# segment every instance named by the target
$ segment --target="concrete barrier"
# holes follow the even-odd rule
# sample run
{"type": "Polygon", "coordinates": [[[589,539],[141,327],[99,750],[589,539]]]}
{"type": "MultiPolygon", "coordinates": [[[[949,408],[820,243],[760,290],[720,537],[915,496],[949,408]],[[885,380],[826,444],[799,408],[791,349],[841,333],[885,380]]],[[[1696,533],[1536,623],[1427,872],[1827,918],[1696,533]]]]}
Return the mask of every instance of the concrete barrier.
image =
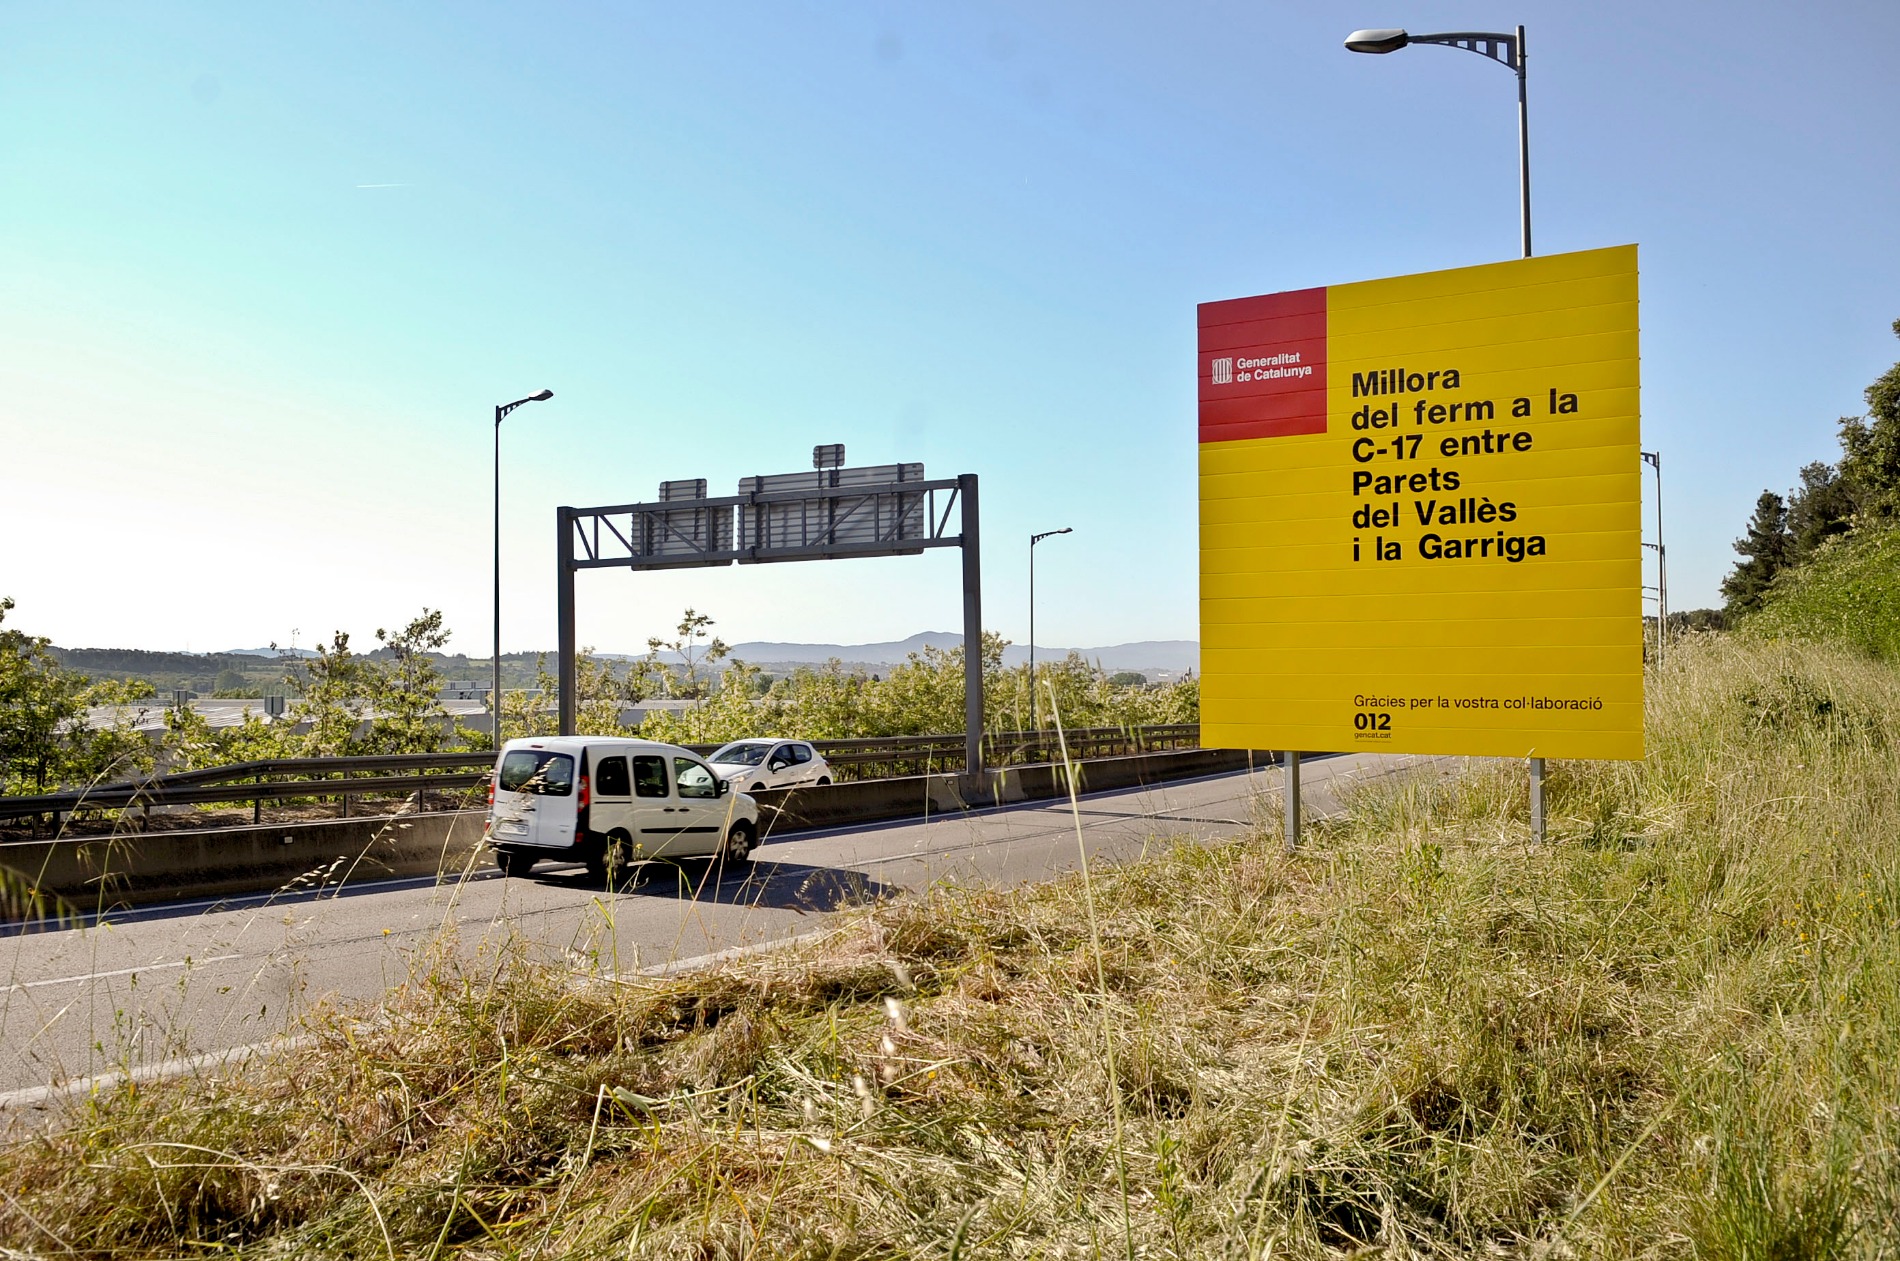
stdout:
{"type": "MultiPolygon", "coordinates": [[[[119,907],[281,890],[305,890],[391,878],[433,875],[493,866],[490,852],[482,844],[485,811],[472,810],[241,827],[0,843],[0,923],[66,913],[90,914],[119,907]]],[[[756,792],[766,839],[815,829],[943,814],[1067,796],[1064,768],[1045,764],[992,770],[974,788],[960,772],[756,792]]],[[[1082,792],[1128,788],[1273,764],[1270,753],[1197,749],[1092,759],[1077,764],[1082,792]]]]}
{"type": "MultiPolygon", "coordinates": [[[[974,792],[963,774],[954,773],[837,783],[823,786],[766,790],[750,794],[760,803],[762,828],[767,838],[798,831],[958,812],[995,806],[1066,797],[1069,790],[1063,767],[1055,763],[992,769],[974,792]]],[[[1274,764],[1275,755],[1261,751],[1194,749],[1091,759],[1077,764],[1079,793],[1120,789],[1274,764]]]]}
{"type": "Polygon", "coordinates": [[[485,812],[455,811],[245,827],[118,834],[0,844],[0,903],[6,922],[73,912],[85,914],[123,906],[278,890],[306,889],[463,869],[472,857],[486,866],[487,854],[479,852],[485,812]]]}

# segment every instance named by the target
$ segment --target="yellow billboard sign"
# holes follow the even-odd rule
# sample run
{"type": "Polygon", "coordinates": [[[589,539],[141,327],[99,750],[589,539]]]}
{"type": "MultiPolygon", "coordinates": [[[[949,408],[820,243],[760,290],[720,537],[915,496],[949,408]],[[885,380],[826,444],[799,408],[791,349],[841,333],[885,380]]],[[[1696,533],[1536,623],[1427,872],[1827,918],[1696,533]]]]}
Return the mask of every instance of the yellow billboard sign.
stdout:
{"type": "Polygon", "coordinates": [[[1643,756],[1637,248],[1625,246],[1206,304],[1199,307],[1202,740],[1208,747],[1634,759],[1643,756]]]}

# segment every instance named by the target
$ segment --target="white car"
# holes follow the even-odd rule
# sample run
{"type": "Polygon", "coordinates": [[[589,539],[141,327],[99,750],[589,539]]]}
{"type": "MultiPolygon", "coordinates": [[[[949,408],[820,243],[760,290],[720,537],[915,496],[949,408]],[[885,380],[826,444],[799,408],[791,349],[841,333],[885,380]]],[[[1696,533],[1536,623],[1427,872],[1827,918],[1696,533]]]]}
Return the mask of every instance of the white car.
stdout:
{"type": "Polygon", "coordinates": [[[809,785],[824,785],[833,782],[831,767],[808,741],[764,738],[735,741],[724,746],[707,758],[713,771],[725,782],[740,790],[749,791],[809,785]]]}
{"type": "Polygon", "coordinates": [[[650,859],[717,857],[734,867],[748,861],[759,836],[758,805],[686,749],[655,742],[603,737],[550,737],[510,740],[503,748],[491,785],[487,839],[505,876],[524,876],[538,860],[582,861],[598,879],[614,869],[650,859]]]}

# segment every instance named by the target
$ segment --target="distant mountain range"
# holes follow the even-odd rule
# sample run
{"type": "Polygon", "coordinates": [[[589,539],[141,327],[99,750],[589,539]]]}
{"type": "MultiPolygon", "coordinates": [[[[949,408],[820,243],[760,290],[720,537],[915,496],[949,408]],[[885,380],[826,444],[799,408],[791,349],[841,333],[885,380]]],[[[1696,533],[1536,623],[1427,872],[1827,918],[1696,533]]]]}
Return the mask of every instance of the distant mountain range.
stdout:
{"type": "MultiPolygon", "coordinates": [[[[234,649],[219,653],[159,652],[137,649],[53,648],[61,664],[92,677],[150,681],[160,692],[179,688],[204,694],[259,695],[283,690],[288,657],[307,659],[317,655],[312,649],[234,649]]],[[[856,644],[750,641],[732,645],[733,657],[773,670],[802,665],[820,665],[833,659],[873,669],[894,666],[930,646],[945,651],[961,647],[962,635],[952,632],[923,632],[898,641],[856,644]]],[[[1191,640],[1159,640],[1075,649],[1086,659],[1109,671],[1141,671],[1152,677],[1198,671],[1198,644],[1191,640]]],[[[504,653],[504,687],[534,686],[538,658],[554,661],[552,651],[504,653]]],[[[459,654],[433,654],[445,679],[480,680],[488,678],[488,660],[459,654]]],[[[1018,667],[1029,659],[1026,645],[1011,644],[1005,651],[1005,664],[1018,667]]],[[[1063,658],[1071,649],[1038,645],[1038,660],[1053,661],[1063,658]]],[[[630,661],[638,655],[606,652],[596,654],[607,660],[630,661]]],[[[677,663],[676,655],[662,653],[662,659],[677,663]]]]}
{"type": "MultiPolygon", "coordinates": [[[[732,656],[757,664],[820,664],[835,658],[850,664],[891,665],[903,663],[910,654],[920,652],[927,646],[945,650],[961,647],[962,635],[954,632],[923,632],[899,641],[849,645],[753,641],[732,645],[732,656]]],[[[1086,659],[1108,670],[1198,671],[1199,651],[1197,640],[1159,640],[1074,649],[1086,659]]],[[[1005,651],[1005,665],[1025,664],[1029,658],[1027,645],[1011,644],[1005,651]]],[[[1037,645],[1038,658],[1048,662],[1064,657],[1071,649],[1037,645]]]]}

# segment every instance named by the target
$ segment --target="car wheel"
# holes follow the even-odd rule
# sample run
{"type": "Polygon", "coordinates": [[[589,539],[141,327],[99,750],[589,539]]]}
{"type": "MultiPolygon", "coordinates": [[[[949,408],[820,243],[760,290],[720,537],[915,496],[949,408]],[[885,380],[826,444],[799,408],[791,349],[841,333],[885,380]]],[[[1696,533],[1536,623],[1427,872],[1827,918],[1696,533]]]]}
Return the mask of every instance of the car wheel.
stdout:
{"type": "Polygon", "coordinates": [[[734,822],[729,831],[720,857],[728,867],[742,866],[749,863],[755,842],[754,825],[744,820],[734,822]]]}
{"type": "Polygon", "coordinates": [[[515,852],[497,851],[495,858],[498,867],[505,878],[518,878],[527,876],[535,863],[535,858],[531,855],[515,852]]]}
{"type": "Polygon", "coordinates": [[[634,865],[633,843],[631,835],[623,829],[616,829],[608,834],[601,858],[601,876],[616,886],[628,877],[634,865]]]}
{"type": "Polygon", "coordinates": [[[831,778],[827,775],[819,777],[816,781],[817,786],[825,786],[832,783],[831,778]]]}
{"type": "Polygon", "coordinates": [[[750,789],[748,791],[754,792],[763,791],[766,786],[763,782],[759,782],[751,785],[750,789]]]}

